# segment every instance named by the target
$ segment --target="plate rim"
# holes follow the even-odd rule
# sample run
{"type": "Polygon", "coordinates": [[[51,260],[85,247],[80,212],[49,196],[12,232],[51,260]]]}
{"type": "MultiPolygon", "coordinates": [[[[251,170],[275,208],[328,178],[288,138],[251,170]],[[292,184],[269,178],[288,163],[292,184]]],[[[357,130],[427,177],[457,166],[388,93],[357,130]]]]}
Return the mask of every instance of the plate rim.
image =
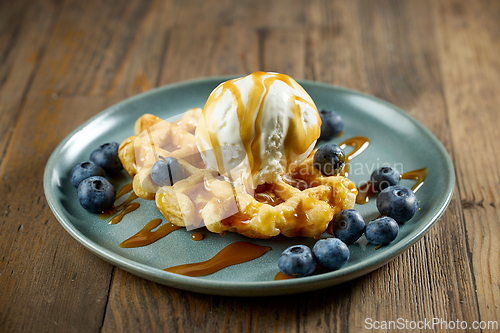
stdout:
{"type": "Polygon", "coordinates": [[[346,267],[340,270],[296,279],[246,282],[236,281],[231,282],[184,276],[164,271],[130,259],[101,246],[85,236],[70,222],[65,220],[63,214],[57,205],[57,197],[52,191],[52,176],[59,156],[66,145],[75,135],[94,121],[120,111],[123,106],[135,101],[163,91],[200,83],[215,82],[223,82],[239,76],[235,75],[211,76],[182,81],[154,88],[145,92],[129,97],[108,107],[86,121],[65,137],[57,146],[51,154],[45,167],[43,180],[45,197],[51,210],[59,222],[67,232],[81,244],[102,259],[133,274],[154,282],[185,290],[209,294],[231,296],[265,296],[289,294],[311,291],[342,283],[357,278],[381,267],[393,260],[422,238],[443,214],[450,202],[455,186],[455,174],[452,161],[445,148],[432,132],[402,109],[377,97],[354,90],[328,83],[308,80],[297,80],[298,84],[336,90],[340,92],[359,96],[383,105],[405,117],[422,133],[429,139],[443,160],[446,167],[445,190],[446,195],[440,202],[440,208],[426,225],[414,235],[408,235],[408,240],[403,239],[391,246],[391,251],[378,254],[351,266],[346,267]]]}

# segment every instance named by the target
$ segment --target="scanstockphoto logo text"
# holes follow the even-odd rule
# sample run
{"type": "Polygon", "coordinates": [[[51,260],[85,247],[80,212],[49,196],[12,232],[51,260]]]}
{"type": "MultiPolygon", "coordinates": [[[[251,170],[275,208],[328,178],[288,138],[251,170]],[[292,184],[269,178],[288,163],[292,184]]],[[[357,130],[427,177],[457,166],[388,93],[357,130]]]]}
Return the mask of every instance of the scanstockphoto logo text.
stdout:
{"type": "Polygon", "coordinates": [[[432,330],[436,329],[447,330],[468,330],[472,329],[475,330],[479,329],[484,330],[498,330],[499,326],[498,321],[474,321],[470,323],[466,321],[458,320],[449,320],[441,318],[434,318],[415,321],[416,320],[410,320],[403,318],[399,318],[395,320],[378,321],[371,318],[366,318],[364,323],[367,330],[375,330],[384,329],[382,330],[394,329],[403,330],[401,329],[422,330],[432,330]]]}

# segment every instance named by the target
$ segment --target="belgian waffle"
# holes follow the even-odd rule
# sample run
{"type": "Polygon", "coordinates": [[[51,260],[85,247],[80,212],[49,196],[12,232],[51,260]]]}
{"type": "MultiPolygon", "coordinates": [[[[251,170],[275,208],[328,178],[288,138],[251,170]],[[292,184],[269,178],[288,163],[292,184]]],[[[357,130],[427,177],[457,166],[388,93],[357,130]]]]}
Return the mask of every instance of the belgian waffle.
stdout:
{"type": "Polygon", "coordinates": [[[140,197],[147,200],[153,200],[158,187],[152,180],[150,176],[150,172],[152,167],[159,157],[174,157],[178,159],[184,159],[193,165],[201,166],[202,160],[196,147],[194,133],[196,126],[197,120],[201,114],[201,108],[195,108],[187,111],[180,120],[170,123],[150,114],[145,114],[136,121],[134,128],[134,135],[124,140],[119,147],[118,155],[125,169],[133,178],[133,188],[135,193],[140,197]]]}
{"type": "Polygon", "coordinates": [[[151,115],[144,115],[136,121],[135,135],[127,139],[120,145],[119,156],[125,168],[134,178],[133,185],[135,193],[142,198],[151,200],[155,198],[157,207],[167,220],[176,225],[190,229],[205,226],[209,231],[222,234],[227,231],[236,232],[252,238],[270,238],[281,233],[288,237],[302,236],[307,237],[319,237],[337,213],[344,209],[353,208],[357,193],[355,185],[345,177],[339,176],[324,177],[313,165],[314,152],[301,164],[291,172],[282,176],[282,182],[260,185],[251,196],[243,186],[236,186],[217,172],[206,169],[197,150],[193,135],[200,109],[188,110],[181,120],[175,123],[169,123],[151,115]],[[149,173],[158,156],[171,156],[177,158],[186,171],[186,178],[177,182],[172,186],[160,187],[152,182],[149,173]],[[165,146],[177,148],[168,150],[165,146]]]}

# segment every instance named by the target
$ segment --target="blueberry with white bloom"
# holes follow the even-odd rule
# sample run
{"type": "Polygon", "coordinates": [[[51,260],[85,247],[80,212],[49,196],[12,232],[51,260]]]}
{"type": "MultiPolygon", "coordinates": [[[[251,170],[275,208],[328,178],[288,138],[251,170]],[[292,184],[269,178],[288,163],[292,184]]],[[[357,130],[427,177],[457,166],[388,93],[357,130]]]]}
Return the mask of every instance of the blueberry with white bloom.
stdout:
{"type": "Polygon", "coordinates": [[[119,173],[123,168],[122,164],[118,156],[118,152],[119,146],[117,142],[110,142],[102,145],[91,153],[90,160],[94,163],[102,167],[108,175],[113,175],[119,173]]]}
{"type": "Polygon", "coordinates": [[[321,171],[323,175],[328,176],[338,175],[341,171],[345,164],[346,160],[346,156],[343,150],[338,145],[332,144],[327,144],[322,146],[315,152],[313,162],[314,167],[321,171]]]}
{"type": "Polygon", "coordinates": [[[278,266],[281,272],[289,276],[298,277],[302,277],[310,275],[313,273],[316,267],[316,262],[312,252],[310,248],[304,245],[295,245],[286,249],[281,255],[278,261],[278,266]]]}
{"type": "Polygon", "coordinates": [[[333,270],[337,270],[343,267],[347,262],[350,256],[349,250],[346,244],[337,238],[328,238],[317,241],[313,248],[313,252],[317,262],[321,266],[333,270]]]}
{"type": "Polygon", "coordinates": [[[406,187],[400,186],[392,186],[383,190],[378,196],[376,202],[377,208],[380,214],[391,217],[399,223],[405,222],[412,218],[418,209],[418,201],[416,196],[412,190],[406,187]]]}
{"type": "Polygon", "coordinates": [[[355,242],[360,238],[363,233],[365,228],[365,224],[364,220],[362,216],[357,210],[351,209],[345,209],[336,215],[335,219],[331,222],[333,231],[336,237],[347,244],[351,244],[355,242]]]}
{"type": "Polygon", "coordinates": [[[81,181],[92,176],[105,176],[105,172],[103,168],[90,161],[85,161],[87,162],[82,162],[77,164],[72,170],[70,176],[70,180],[74,187],[78,187],[81,181]]]}
{"type": "Polygon", "coordinates": [[[327,140],[334,137],[338,135],[342,132],[344,125],[343,119],[337,112],[329,110],[323,109],[319,112],[322,123],[321,126],[321,131],[320,140],[327,140]]]}
{"type": "Polygon", "coordinates": [[[370,221],[366,227],[365,235],[368,241],[373,244],[378,245],[387,244],[393,241],[397,236],[399,232],[399,226],[397,222],[393,219],[389,217],[385,216],[380,218],[370,221]]]}
{"type": "Polygon", "coordinates": [[[377,191],[381,191],[388,187],[398,185],[400,182],[400,178],[401,174],[397,169],[390,167],[381,167],[381,168],[374,170],[371,176],[370,180],[374,189],[377,191]]]}
{"type": "Polygon", "coordinates": [[[93,176],[84,180],[79,184],[77,193],[79,201],[83,208],[93,213],[100,213],[112,206],[116,198],[116,191],[113,185],[106,179],[100,176],[93,176]]]}

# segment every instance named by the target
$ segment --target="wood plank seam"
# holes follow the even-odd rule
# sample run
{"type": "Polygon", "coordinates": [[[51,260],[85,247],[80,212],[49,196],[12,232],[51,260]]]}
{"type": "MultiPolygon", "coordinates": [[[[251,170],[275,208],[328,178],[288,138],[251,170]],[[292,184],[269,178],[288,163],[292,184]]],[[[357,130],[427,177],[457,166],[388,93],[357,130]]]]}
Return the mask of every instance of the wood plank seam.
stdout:
{"type": "Polygon", "coordinates": [[[99,331],[101,332],[103,328],[105,321],[107,312],[108,304],[110,298],[110,294],[114,278],[115,274],[116,267],[114,264],[111,272],[109,284],[104,307],[104,311],[103,311],[101,323],[99,327],[99,331]]]}

